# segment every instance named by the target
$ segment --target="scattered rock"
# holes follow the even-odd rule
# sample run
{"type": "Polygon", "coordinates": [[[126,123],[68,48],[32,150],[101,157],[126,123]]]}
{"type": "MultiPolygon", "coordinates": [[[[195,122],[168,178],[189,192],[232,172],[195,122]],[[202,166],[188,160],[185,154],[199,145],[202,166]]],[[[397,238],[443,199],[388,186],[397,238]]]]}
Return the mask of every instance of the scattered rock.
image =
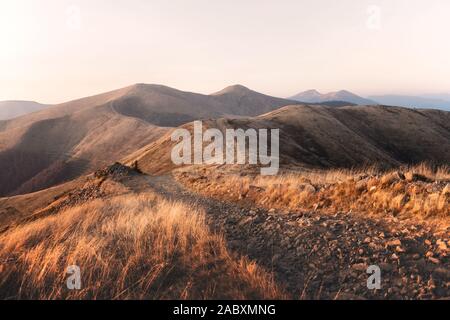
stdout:
{"type": "Polygon", "coordinates": [[[384,185],[389,185],[393,184],[393,183],[401,180],[405,180],[405,177],[403,173],[399,171],[396,171],[392,173],[386,175],[381,178],[381,183],[384,185]]]}
{"type": "Polygon", "coordinates": [[[305,192],[309,194],[314,194],[316,192],[316,188],[312,185],[307,183],[306,183],[299,185],[300,192],[301,191],[305,192]]]}
{"type": "Polygon", "coordinates": [[[447,251],[448,249],[446,242],[443,242],[445,241],[439,239],[439,240],[436,241],[436,243],[438,247],[439,250],[443,251],[447,251]]]}
{"type": "Polygon", "coordinates": [[[432,257],[428,257],[429,261],[430,261],[435,264],[440,264],[440,260],[437,259],[432,257]]]}
{"type": "Polygon", "coordinates": [[[410,182],[415,182],[419,181],[424,182],[432,182],[432,180],[428,178],[423,175],[411,172],[407,172],[405,175],[406,180],[410,182]]]}
{"type": "Polygon", "coordinates": [[[390,247],[397,246],[401,246],[402,244],[400,240],[399,239],[395,239],[395,240],[388,241],[386,244],[386,246],[390,247]]]}
{"type": "Polygon", "coordinates": [[[360,264],[354,264],[350,267],[354,270],[359,271],[366,271],[367,269],[367,265],[363,263],[358,263],[360,264]]]}
{"type": "Polygon", "coordinates": [[[403,247],[399,246],[396,247],[396,252],[399,253],[405,253],[406,251],[403,247]]]}

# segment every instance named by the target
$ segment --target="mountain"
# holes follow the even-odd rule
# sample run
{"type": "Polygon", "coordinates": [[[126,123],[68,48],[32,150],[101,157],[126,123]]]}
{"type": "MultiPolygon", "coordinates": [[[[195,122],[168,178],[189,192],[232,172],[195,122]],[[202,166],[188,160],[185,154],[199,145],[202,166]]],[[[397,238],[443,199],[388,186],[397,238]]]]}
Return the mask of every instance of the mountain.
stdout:
{"type": "Polygon", "coordinates": [[[0,120],[6,120],[14,118],[30,113],[41,110],[50,106],[42,104],[32,101],[0,101],[0,120]]]}
{"type": "MultiPolygon", "coordinates": [[[[381,104],[388,105],[407,107],[434,109],[440,109],[450,111],[450,101],[444,100],[439,98],[427,97],[414,96],[392,95],[378,95],[369,97],[381,104]]],[[[444,95],[441,96],[445,97],[444,95]]]]}
{"type": "MultiPolygon", "coordinates": [[[[256,117],[232,119],[228,118],[207,121],[203,123],[204,128],[217,128],[224,132],[228,128],[280,128],[280,159],[283,166],[304,166],[314,168],[349,168],[375,164],[387,167],[420,163],[426,161],[444,165],[450,163],[450,112],[435,110],[414,110],[405,108],[377,106],[352,106],[337,108],[326,106],[295,105],[287,106],[275,111],[256,117]]],[[[139,169],[152,174],[166,172],[175,168],[170,159],[170,152],[175,143],[171,141],[169,132],[161,138],[124,159],[128,164],[138,160],[139,169]]],[[[187,124],[182,127],[192,131],[192,124],[187,124]]]]}
{"type": "Polygon", "coordinates": [[[293,100],[289,100],[265,95],[249,89],[241,85],[233,85],[211,95],[216,100],[223,104],[229,114],[245,116],[255,116],[269,112],[280,107],[297,103],[293,100]]]}
{"type": "Polygon", "coordinates": [[[323,103],[329,101],[343,101],[351,103],[357,105],[376,105],[376,102],[368,99],[363,98],[346,90],[342,90],[337,92],[332,92],[325,94],[320,93],[316,90],[310,90],[299,93],[292,97],[290,99],[302,102],[309,103],[323,103]]]}
{"type": "Polygon", "coordinates": [[[441,93],[439,94],[423,94],[419,96],[421,97],[435,99],[441,100],[450,101],[450,94],[448,93],[441,93]]]}
{"type": "Polygon", "coordinates": [[[268,112],[293,103],[293,101],[267,96],[250,90],[241,86],[233,86],[211,95],[206,95],[182,91],[160,85],[137,84],[125,88],[52,106],[40,111],[9,120],[0,122],[0,166],[7,169],[0,177],[0,195],[22,194],[46,188],[77,177],[123,157],[147,145],[165,133],[168,129],[194,120],[232,116],[252,116],[268,112]]]}

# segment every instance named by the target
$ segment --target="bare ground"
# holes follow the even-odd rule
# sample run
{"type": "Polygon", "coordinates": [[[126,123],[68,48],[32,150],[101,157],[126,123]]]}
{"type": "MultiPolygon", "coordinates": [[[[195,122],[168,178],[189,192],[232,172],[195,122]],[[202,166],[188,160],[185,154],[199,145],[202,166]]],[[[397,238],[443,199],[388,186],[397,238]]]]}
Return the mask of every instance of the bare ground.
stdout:
{"type": "Polygon", "coordinates": [[[133,182],[134,191],[142,191],[150,185],[154,191],[167,198],[185,202],[201,207],[207,212],[208,222],[213,231],[223,232],[230,250],[246,255],[268,270],[273,272],[277,281],[287,289],[294,299],[427,299],[450,298],[450,262],[447,256],[448,230],[437,233],[431,226],[407,223],[392,217],[369,218],[365,219],[360,215],[338,212],[333,215],[316,212],[281,212],[259,208],[242,207],[238,205],[198,195],[183,188],[171,175],[153,177],[145,176],[139,183],[133,182]],[[381,268],[382,290],[368,290],[367,285],[368,275],[366,271],[369,265],[377,265],[381,268]]]}

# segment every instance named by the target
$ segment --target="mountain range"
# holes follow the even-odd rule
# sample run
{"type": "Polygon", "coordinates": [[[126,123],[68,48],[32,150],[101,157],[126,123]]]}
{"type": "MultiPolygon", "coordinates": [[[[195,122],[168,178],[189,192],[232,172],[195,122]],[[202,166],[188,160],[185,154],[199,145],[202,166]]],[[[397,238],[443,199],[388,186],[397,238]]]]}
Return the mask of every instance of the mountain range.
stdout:
{"type": "MultiPolygon", "coordinates": [[[[337,108],[328,106],[312,105],[290,105],[257,117],[212,119],[202,123],[205,128],[217,128],[224,133],[227,128],[257,129],[262,128],[280,128],[280,161],[282,166],[289,167],[295,166],[315,168],[346,168],[363,167],[367,165],[378,164],[385,168],[429,161],[439,164],[447,164],[450,160],[450,113],[438,110],[415,110],[397,107],[371,106],[350,106],[337,108]]],[[[124,159],[125,163],[131,164],[137,161],[140,169],[149,174],[159,174],[167,172],[175,168],[170,159],[171,150],[176,143],[170,140],[171,130],[159,139],[124,159]]],[[[183,128],[193,131],[193,123],[183,125],[183,128]]]]}
{"type": "Polygon", "coordinates": [[[370,96],[369,98],[374,100],[383,105],[396,106],[407,107],[412,108],[439,109],[450,111],[450,95],[433,95],[415,96],[393,95],[378,95],[376,96],[370,96]]]}
{"type": "Polygon", "coordinates": [[[345,90],[323,94],[318,91],[313,89],[299,93],[291,97],[290,99],[295,100],[300,102],[313,103],[323,103],[329,101],[340,101],[347,102],[358,105],[374,105],[379,104],[372,100],[366,99],[359,96],[355,94],[345,90]]]}
{"type": "MultiPolygon", "coordinates": [[[[22,194],[44,189],[75,178],[118,160],[137,161],[149,172],[155,169],[162,171],[170,166],[168,149],[171,145],[168,138],[172,128],[189,125],[191,121],[202,119],[212,127],[273,127],[281,129],[282,163],[321,167],[351,167],[369,163],[383,163],[388,166],[432,160],[437,163],[450,163],[450,155],[450,117],[448,112],[433,110],[417,110],[378,106],[348,106],[349,102],[339,102],[307,104],[262,94],[239,85],[231,86],[210,95],[187,92],[160,85],[137,84],[125,88],[56,105],[9,120],[0,121],[0,166],[6,169],[0,177],[0,196],[22,194]]],[[[349,92],[327,95],[328,99],[351,97],[349,92]]]]}
{"type": "Polygon", "coordinates": [[[232,86],[211,95],[206,95],[182,91],[159,85],[136,84],[125,88],[49,107],[39,111],[5,121],[0,121],[0,166],[9,169],[0,176],[0,195],[27,193],[45,188],[73,178],[107,164],[113,159],[119,159],[147,145],[161,136],[171,127],[175,127],[194,120],[211,118],[253,116],[269,112],[283,106],[294,104],[294,101],[267,96],[248,89],[242,86],[232,86]]]}

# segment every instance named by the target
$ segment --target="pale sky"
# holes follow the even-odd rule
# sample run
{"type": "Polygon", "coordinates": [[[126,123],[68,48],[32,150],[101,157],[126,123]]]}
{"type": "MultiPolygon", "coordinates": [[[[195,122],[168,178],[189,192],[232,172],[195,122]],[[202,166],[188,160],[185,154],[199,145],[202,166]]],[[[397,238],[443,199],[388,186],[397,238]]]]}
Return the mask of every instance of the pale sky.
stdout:
{"type": "Polygon", "coordinates": [[[115,89],[137,83],[158,83],[184,90],[205,93],[215,92],[229,85],[239,83],[264,93],[285,97],[304,90],[315,88],[323,92],[346,89],[362,95],[392,93],[413,94],[450,92],[450,1],[446,0],[269,0],[63,0],[0,0],[0,100],[16,99],[33,100],[45,103],[56,103],[115,89]]]}

